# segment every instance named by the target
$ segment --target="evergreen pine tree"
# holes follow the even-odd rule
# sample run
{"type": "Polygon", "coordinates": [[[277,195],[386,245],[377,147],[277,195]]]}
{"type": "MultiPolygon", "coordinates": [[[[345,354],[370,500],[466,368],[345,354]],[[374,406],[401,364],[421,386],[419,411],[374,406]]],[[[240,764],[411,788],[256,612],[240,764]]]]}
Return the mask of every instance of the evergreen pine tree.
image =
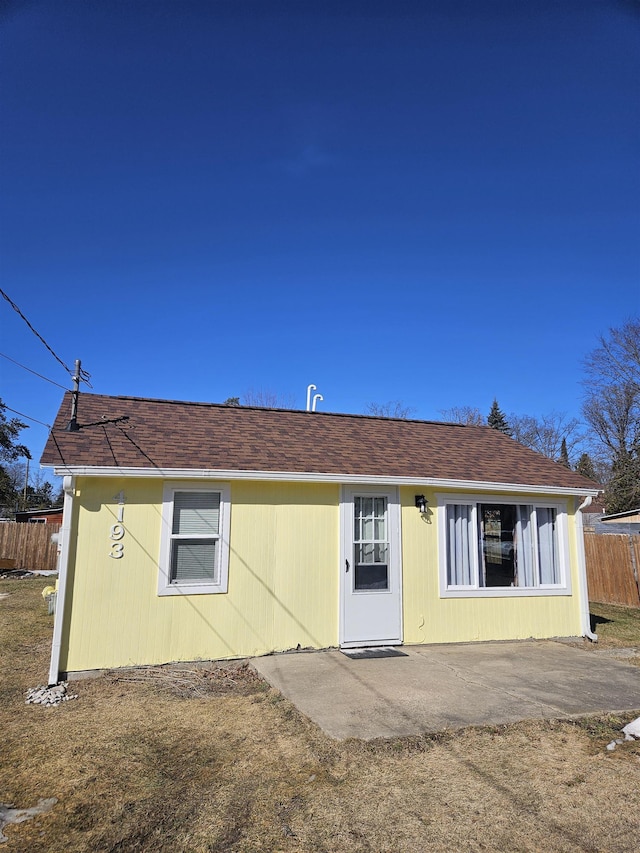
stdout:
{"type": "Polygon", "coordinates": [[[633,451],[617,457],[613,464],[611,477],[605,489],[604,500],[607,513],[616,513],[637,509],[640,505],[640,454],[633,451]]]}
{"type": "Polygon", "coordinates": [[[598,483],[598,479],[593,462],[589,454],[585,452],[580,457],[575,468],[576,472],[598,483]]]}
{"type": "Polygon", "coordinates": [[[504,414],[501,410],[496,399],[494,398],[487,420],[487,425],[509,436],[512,436],[512,431],[508,424],[508,423],[504,414]]]}
{"type": "Polygon", "coordinates": [[[559,459],[558,461],[566,467],[571,469],[568,452],[566,439],[564,436],[562,439],[559,459]]]}

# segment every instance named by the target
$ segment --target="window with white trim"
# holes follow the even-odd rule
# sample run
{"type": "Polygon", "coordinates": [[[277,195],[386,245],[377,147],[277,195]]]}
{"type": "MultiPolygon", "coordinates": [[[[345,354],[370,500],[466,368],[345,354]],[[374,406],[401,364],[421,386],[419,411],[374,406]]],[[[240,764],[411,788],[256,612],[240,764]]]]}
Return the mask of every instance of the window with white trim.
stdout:
{"type": "Polygon", "coordinates": [[[471,595],[569,594],[566,506],[565,502],[529,501],[520,499],[441,495],[438,499],[441,595],[471,595]]]}
{"type": "Polygon", "coordinates": [[[186,594],[206,594],[226,592],[228,584],[230,493],[229,486],[217,484],[196,485],[189,483],[167,483],[164,490],[163,501],[159,586],[158,591],[159,595],[186,594]]]}

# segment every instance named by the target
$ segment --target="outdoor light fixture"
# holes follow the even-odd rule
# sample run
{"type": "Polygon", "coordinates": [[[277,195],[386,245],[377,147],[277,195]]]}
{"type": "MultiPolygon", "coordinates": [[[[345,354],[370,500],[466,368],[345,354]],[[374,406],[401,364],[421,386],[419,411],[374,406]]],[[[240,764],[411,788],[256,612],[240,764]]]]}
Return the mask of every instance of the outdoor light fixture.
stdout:
{"type": "Polygon", "coordinates": [[[424,495],[415,495],[415,505],[419,510],[421,514],[425,514],[427,510],[427,504],[428,502],[424,495]]]}

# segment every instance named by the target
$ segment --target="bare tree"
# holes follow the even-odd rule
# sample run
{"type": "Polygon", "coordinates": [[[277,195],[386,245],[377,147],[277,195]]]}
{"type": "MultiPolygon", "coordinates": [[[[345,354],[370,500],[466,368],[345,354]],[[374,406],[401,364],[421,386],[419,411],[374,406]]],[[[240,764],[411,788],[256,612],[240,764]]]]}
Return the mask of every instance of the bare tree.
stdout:
{"type": "Polygon", "coordinates": [[[608,336],[600,336],[600,344],[585,359],[585,369],[588,377],[584,384],[588,389],[612,385],[629,385],[636,393],[640,393],[640,318],[626,320],[621,329],[611,328],[608,336]]]}
{"type": "Polygon", "coordinates": [[[640,319],[629,320],[619,329],[610,329],[608,337],[601,336],[600,345],[585,358],[585,368],[587,376],[583,384],[586,390],[583,409],[584,416],[594,431],[600,443],[606,447],[613,457],[630,452],[637,447],[640,437],[640,319]]]}
{"type": "Polygon", "coordinates": [[[630,452],[640,439],[639,422],[639,394],[629,382],[618,385],[613,384],[591,389],[586,396],[583,406],[583,414],[591,427],[599,443],[607,449],[612,461],[617,456],[630,452]]]}
{"type": "Polygon", "coordinates": [[[453,423],[474,426],[486,425],[486,420],[479,409],[477,407],[463,406],[455,406],[449,409],[439,410],[439,413],[445,421],[453,423]]]}
{"type": "Polygon", "coordinates": [[[294,396],[283,394],[267,389],[259,388],[261,389],[250,389],[243,394],[241,400],[241,405],[262,408],[269,408],[292,409],[296,408],[294,396]]]}
{"type": "Polygon", "coordinates": [[[568,418],[567,413],[555,412],[540,416],[510,414],[509,423],[516,441],[556,461],[561,458],[563,441],[565,441],[568,458],[572,459],[578,447],[584,438],[580,422],[577,418],[568,418]]]}
{"type": "Polygon", "coordinates": [[[601,336],[599,344],[585,359],[585,395],[583,407],[584,417],[591,427],[595,438],[595,451],[599,450],[609,464],[610,473],[605,494],[605,503],[609,512],[618,512],[633,509],[640,505],[640,318],[627,320],[620,329],[612,328],[607,336],[601,336]]]}
{"type": "Polygon", "coordinates": [[[416,412],[415,408],[406,405],[400,400],[394,400],[383,403],[370,402],[366,407],[365,413],[371,415],[385,418],[408,419],[416,412]]]}
{"type": "Polygon", "coordinates": [[[54,500],[53,492],[56,487],[60,489],[62,478],[55,476],[49,476],[37,466],[33,466],[29,469],[27,482],[27,464],[17,460],[4,464],[2,481],[4,489],[2,496],[2,501],[13,509],[17,506],[23,509],[50,506],[54,500]]]}
{"type": "Polygon", "coordinates": [[[34,493],[39,494],[41,493],[48,494],[52,491],[53,485],[45,472],[36,466],[35,466],[30,470],[29,481],[29,485],[33,490],[34,493]]]}
{"type": "Polygon", "coordinates": [[[15,461],[4,464],[4,468],[12,489],[16,492],[20,491],[25,487],[26,469],[26,463],[19,461],[15,461]]]}

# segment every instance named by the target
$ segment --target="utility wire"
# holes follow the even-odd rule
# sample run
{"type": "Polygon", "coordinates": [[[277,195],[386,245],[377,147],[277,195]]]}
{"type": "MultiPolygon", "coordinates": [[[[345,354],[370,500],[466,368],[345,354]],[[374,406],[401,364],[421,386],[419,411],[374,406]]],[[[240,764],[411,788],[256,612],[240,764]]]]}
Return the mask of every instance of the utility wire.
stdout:
{"type": "Polygon", "coordinates": [[[0,351],[0,356],[4,358],[27,371],[52,384],[64,390],[68,390],[66,387],[55,381],[29,368],[1,352],[0,351]]]}
{"type": "MultiPolygon", "coordinates": [[[[40,334],[38,333],[18,307],[4,291],[0,287],[0,294],[10,305],[23,320],[29,328],[44,345],[47,349],[65,370],[69,375],[73,376],[73,373],[70,369],[54,351],[40,334]]],[[[90,374],[86,371],[81,369],[80,373],[82,380],[89,384],[90,374]]]]}
{"type": "Polygon", "coordinates": [[[50,429],[52,428],[50,424],[45,423],[39,420],[20,412],[9,407],[2,403],[2,409],[4,409],[20,416],[28,419],[44,426],[50,429]]]}
{"type": "Polygon", "coordinates": [[[72,372],[70,369],[53,350],[40,334],[38,333],[18,307],[4,291],[0,288],[0,293],[27,325],[31,331],[35,334],[59,363],[71,376],[72,372]]]}

